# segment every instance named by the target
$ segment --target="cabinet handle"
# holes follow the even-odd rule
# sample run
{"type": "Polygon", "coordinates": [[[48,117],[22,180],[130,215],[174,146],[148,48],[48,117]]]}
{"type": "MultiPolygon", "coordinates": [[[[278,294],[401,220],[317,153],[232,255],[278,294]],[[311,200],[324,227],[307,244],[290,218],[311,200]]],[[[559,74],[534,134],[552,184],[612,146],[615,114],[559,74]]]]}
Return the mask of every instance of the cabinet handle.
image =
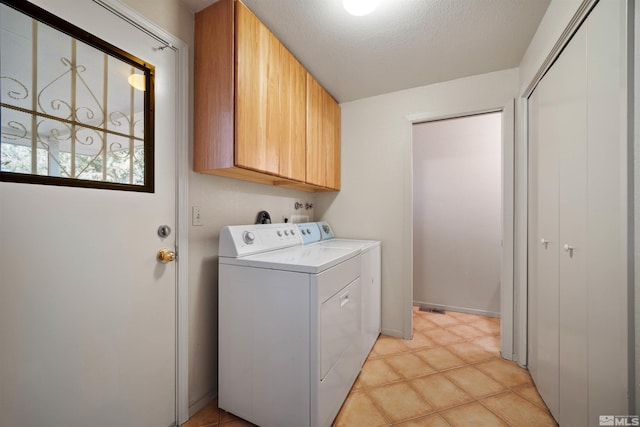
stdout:
{"type": "Polygon", "coordinates": [[[544,247],[544,249],[547,249],[549,242],[549,241],[544,238],[541,238],[540,242],[544,247]]]}
{"type": "Polygon", "coordinates": [[[569,245],[570,244],[565,244],[563,247],[564,251],[570,254],[569,255],[571,258],[573,255],[574,247],[569,245]]]}

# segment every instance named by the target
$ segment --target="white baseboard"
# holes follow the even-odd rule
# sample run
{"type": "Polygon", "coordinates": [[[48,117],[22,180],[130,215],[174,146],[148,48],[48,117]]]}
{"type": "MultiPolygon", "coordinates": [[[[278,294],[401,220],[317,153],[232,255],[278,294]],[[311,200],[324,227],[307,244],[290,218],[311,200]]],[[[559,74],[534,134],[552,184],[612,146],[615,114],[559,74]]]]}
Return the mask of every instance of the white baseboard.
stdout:
{"type": "Polygon", "coordinates": [[[423,309],[435,309],[447,311],[452,311],[465,313],[499,318],[501,317],[500,313],[482,310],[472,309],[461,307],[437,304],[427,303],[415,301],[414,300],[413,305],[419,307],[423,309]]]}
{"type": "Polygon", "coordinates": [[[402,331],[395,330],[382,328],[381,330],[381,334],[398,338],[403,338],[403,336],[402,331]]]}

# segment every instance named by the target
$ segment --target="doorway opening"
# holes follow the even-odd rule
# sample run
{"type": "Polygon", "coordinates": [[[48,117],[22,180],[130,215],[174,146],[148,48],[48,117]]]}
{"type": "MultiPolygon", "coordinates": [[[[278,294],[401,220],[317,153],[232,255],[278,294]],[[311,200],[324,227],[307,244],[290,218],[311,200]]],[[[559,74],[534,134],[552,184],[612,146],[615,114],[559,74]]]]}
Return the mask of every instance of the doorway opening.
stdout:
{"type": "Polygon", "coordinates": [[[421,123],[413,126],[413,240],[414,272],[413,295],[414,304],[422,308],[457,311],[500,318],[501,195],[501,113],[494,113],[421,123]]]}
{"type": "Polygon", "coordinates": [[[412,304],[424,310],[438,310],[468,313],[501,318],[502,356],[508,359],[513,358],[513,151],[513,110],[511,105],[501,109],[429,119],[412,123],[412,148],[413,188],[412,201],[413,273],[412,304]]]}

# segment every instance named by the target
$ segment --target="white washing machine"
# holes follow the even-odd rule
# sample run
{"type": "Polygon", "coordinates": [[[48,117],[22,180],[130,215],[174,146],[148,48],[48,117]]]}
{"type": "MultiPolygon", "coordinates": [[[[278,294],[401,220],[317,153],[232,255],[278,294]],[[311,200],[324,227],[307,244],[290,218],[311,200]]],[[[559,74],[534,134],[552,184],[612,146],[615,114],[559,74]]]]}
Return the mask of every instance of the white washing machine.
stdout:
{"type": "Polygon", "coordinates": [[[321,234],[321,241],[317,244],[324,247],[359,249],[361,253],[361,275],[362,297],[362,360],[363,364],[381,332],[381,242],[374,240],[363,240],[335,238],[333,230],[327,221],[319,221],[317,225],[321,234]]]}
{"type": "MultiPolygon", "coordinates": [[[[258,425],[275,427],[330,426],[361,369],[361,266],[359,249],[303,245],[303,234],[294,224],[261,224],[223,227],[220,235],[219,260],[219,407],[258,425]]],[[[317,228],[312,234],[304,233],[306,240],[321,238],[317,228]]]]}

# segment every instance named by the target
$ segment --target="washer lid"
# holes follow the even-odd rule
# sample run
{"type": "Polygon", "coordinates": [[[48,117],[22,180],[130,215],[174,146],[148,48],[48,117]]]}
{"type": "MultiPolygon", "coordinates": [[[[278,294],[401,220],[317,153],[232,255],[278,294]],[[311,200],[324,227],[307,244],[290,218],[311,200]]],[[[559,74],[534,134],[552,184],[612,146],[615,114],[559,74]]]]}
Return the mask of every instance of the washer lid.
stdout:
{"type": "Polygon", "coordinates": [[[239,265],[260,268],[281,270],[315,274],[323,271],[360,254],[360,249],[348,248],[344,248],[326,247],[318,245],[311,245],[309,246],[298,246],[246,256],[238,258],[226,257],[219,257],[219,263],[225,264],[239,265]]]}

